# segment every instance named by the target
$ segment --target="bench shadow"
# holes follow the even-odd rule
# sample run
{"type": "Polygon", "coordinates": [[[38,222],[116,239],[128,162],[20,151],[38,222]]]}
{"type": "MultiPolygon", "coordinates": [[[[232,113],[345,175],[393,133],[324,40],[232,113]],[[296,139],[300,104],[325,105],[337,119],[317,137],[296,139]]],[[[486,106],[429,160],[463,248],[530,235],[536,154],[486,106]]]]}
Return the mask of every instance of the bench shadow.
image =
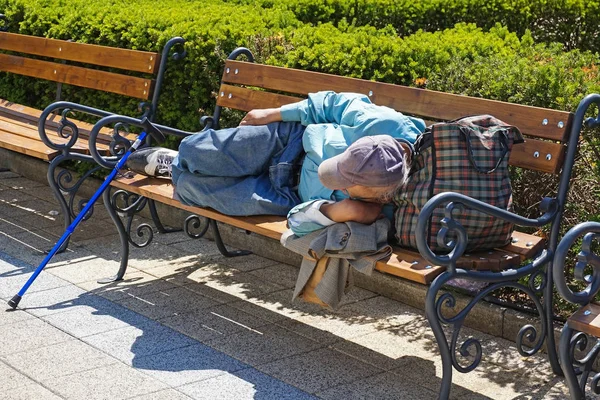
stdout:
{"type": "MultiPolygon", "coordinates": [[[[291,302],[292,289],[288,286],[273,289],[267,280],[262,284],[256,276],[227,265],[228,261],[220,255],[186,257],[183,268],[177,258],[166,258],[160,262],[164,266],[172,265],[172,270],[156,278],[213,299],[220,304],[249,303],[244,311],[252,315],[252,308],[260,309],[260,313],[266,313],[266,323],[275,316],[282,320],[277,325],[308,338],[314,338],[327,333],[327,326],[338,324],[355,327],[368,326],[375,332],[386,332],[393,341],[394,336],[415,344],[435,358],[439,356],[435,339],[424,316],[414,318],[415,310],[398,302],[398,309],[370,307],[362,308],[365,299],[350,299],[338,311],[332,311],[298,301],[291,302]],[[298,329],[286,328],[286,323],[298,323],[298,329]],[[320,319],[316,327],[304,321],[320,319]],[[283,314],[293,314],[293,319],[283,314]]],[[[138,314],[145,315],[143,310],[132,308],[137,314],[111,302],[111,291],[121,290],[139,297],[152,292],[152,282],[126,275],[125,280],[99,287],[77,297],[46,307],[53,312],[79,306],[93,307],[93,315],[111,316],[141,331],[129,348],[132,355],[130,362],[134,367],[150,372],[194,372],[214,370],[211,360],[223,353],[211,347],[210,341],[200,341],[201,345],[187,345],[179,348],[198,346],[195,350],[207,357],[184,358],[174,349],[152,354],[148,353],[153,346],[159,348],[161,344],[154,333],[156,327],[138,314]]],[[[550,391],[558,380],[543,373],[543,367],[527,367],[529,383],[522,379],[515,380],[510,377],[521,373],[513,371],[507,377],[505,365],[518,358],[516,351],[502,351],[501,345],[485,342],[484,351],[501,355],[492,360],[484,359],[475,371],[480,376],[520,394],[516,399],[561,398],[562,394],[553,395],[550,391]]],[[[433,361],[419,356],[405,355],[394,358],[339,337],[339,341],[347,344],[357,351],[347,355],[364,360],[372,360],[375,365],[394,365],[389,370],[410,382],[426,381],[425,386],[435,394],[441,382],[433,361]]],[[[272,398],[276,381],[259,372],[249,373],[250,369],[259,365],[248,364],[227,370],[228,363],[224,363],[221,377],[226,371],[230,379],[237,379],[253,386],[255,399],[272,398]]],[[[451,393],[458,398],[490,399],[455,382],[451,393]]],[[[35,267],[19,265],[16,269],[0,273],[0,279],[27,275],[35,267]]],[[[156,259],[142,250],[134,252],[138,262],[156,259]]],[[[76,252],[60,257],[65,261],[74,260],[80,256],[76,252]]],[[[119,261],[118,253],[111,257],[104,253],[100,257],[109,261],[119,261]]],[[[278,390],[295,391],[293,387],[281,386],[278,390]]],[[[463,334],[458,344],[462,344],[469,334],[463,334]]],[[[170,331],[159,318],[157,324],[170,331]]],[[[396,393],[392,384],[386,392],[396,393]]],[[[295,373],[291,370],[281,374],[291,376],[295,373]]],[[[178,312],[192,314],[189,310],[178,310],[178,312]]],[[[183,335],[172,329],[171,335],[183,335]]],[[[454,377],[458,378],[461,374],[453,370],[454,377]]],[[[472,359],[467,357],[463,364],[468,364],[472,359]]],[[[236,353],[226,355],[235,359],[236,353]]],[[[304,392],[296,392],[300,399],[304,392]]],[[[208,379],[220,379],[216,376],[208,379]]]]}

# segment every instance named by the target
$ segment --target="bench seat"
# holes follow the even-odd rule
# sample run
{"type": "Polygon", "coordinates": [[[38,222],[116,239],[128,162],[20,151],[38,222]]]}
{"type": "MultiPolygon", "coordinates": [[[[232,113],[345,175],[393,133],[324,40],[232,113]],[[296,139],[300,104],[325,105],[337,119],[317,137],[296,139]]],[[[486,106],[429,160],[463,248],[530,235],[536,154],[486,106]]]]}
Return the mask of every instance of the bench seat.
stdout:
{"type": "MultiPolygon", "coordinates": [[[[203,208],[184,205],[172,197],[174,188],[169,180],[157,178],[152,178],[135,174],[128,174],[132,177],[120,177],[110,184],[115,187],[183,210],[274,239],[279,240],[282,234],[286,229],[286,218],[279,216],[259,216],[237,217],[225,215],[209,208],[203,208]]],[[[523,260],[531,258],[541,250],[545,243],[544,238],[515,231],[513,235],[513,242],[505,247],[483,252],[464,255],[457,266],[461,268],[483,270],[501,271],[511,267],[518,266],[523,260]]],[[[422,284],[428,284],[446,268],[441,266],[432,266],[416,251],[396,247],[391,258],[386,262],[377,262],[376,270],[422,284]]]]}
{"type": "MultiPolygon", "coordinates": [[[[38,129],[38,122],[43,111],[16,103],[0,99],[0,147],[46,161],[50,161],[61,152],[47,147],[41,140],[38,129]]],[[[93,125],[70,118],[70,121],[76,124],[79,129],[80,135],[78,141],[69,149],[72,153],[89,154],[88,137],[93,125]]],[[[59,124],[60,114],[46,121],[46,135],[55,143],[60,144],[68,142],[68,138],[61,138],[57,131],[59,124]]],[[[109,154],[109,144],[111,140],[109,129],[104,129],[99,137],[97,148],[104,156],[109,154]]]]}

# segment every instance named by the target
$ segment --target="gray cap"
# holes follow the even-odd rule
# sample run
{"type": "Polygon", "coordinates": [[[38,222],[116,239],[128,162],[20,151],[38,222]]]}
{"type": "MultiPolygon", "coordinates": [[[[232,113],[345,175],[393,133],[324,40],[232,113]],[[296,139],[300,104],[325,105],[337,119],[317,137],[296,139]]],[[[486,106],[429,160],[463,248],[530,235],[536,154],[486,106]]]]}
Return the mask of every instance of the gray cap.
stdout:
{"type": "Polygon", "coordinates": [[[351,144],[343,153],[326,160],[321,163],[318,169],[319,180],[329,189],[338,190],[357,185],[372,187],[383,187],[393,185],[402,181],[406,174],[404,162],[405,149],[400,141],[388,135],[365,136],[351,144]]]}

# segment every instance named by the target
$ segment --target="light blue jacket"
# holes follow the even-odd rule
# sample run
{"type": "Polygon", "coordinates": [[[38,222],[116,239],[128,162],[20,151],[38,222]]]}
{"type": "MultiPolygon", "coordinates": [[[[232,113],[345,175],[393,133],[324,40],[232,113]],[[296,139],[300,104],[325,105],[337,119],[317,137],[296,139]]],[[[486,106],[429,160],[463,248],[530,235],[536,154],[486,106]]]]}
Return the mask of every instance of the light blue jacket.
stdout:
{"type": "MultiPolygon", "coordinates": [[[[426,129],[423,119],[406,116],[390,108],[373,104],[367,96],[354,93],[337,93],[330,91],[309,94],[306,100],[280,107],[283,121],[297,121],[306,126],[302,139],[304,149],[306,156],[302,166],[299,190],[300,199],[304,202],[291,210],[288,217],[306,208],[306,202],[318,199],[323,199],[339,201],[347,197],[340,191],[334,191],[323,186],[318,177],[318,167],[322,161],[342,153],[351,144],[362,137],[385,134],[414,143],[418,135],[426,129]]],[[[324,226],[311,222],[292,228],[299,237],[324,226]]]]}

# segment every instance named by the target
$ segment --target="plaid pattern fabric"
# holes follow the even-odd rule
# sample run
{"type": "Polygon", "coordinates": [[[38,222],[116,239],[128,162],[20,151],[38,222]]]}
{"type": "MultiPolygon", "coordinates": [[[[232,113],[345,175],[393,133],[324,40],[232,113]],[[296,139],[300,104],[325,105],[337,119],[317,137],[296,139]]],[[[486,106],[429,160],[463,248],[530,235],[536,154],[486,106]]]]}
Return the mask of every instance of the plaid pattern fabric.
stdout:
{"type": "MultiPolygon", "coordinates": [[[[415,144],[416,154],[408,184],[405,189],[396,195],[396,236],[401,246],[416,248],[415,231],[420,210],[431,197],[440,193],[450,191],[461,193],[494,206],[510,210],[512,206],[512,192],[508,170],[508,161],[512,145],[523,141],[520,131],[489,115],[479,115],[444,123],[434,124],[427,129],[415,144]]],[[[466,230],[468,237],[467,251],[480,250],[504,246],[510,241],[514,225],[465,207],[463,210],[455,210],[453,216],[466,230]]],[[[437,243],[437,234],[441,228],[441,220],[444,216],[444,207],[440,206],[436,209],[430,222],[428,237],[429,246],[434,251],[442,250],[437,243]]]]}

